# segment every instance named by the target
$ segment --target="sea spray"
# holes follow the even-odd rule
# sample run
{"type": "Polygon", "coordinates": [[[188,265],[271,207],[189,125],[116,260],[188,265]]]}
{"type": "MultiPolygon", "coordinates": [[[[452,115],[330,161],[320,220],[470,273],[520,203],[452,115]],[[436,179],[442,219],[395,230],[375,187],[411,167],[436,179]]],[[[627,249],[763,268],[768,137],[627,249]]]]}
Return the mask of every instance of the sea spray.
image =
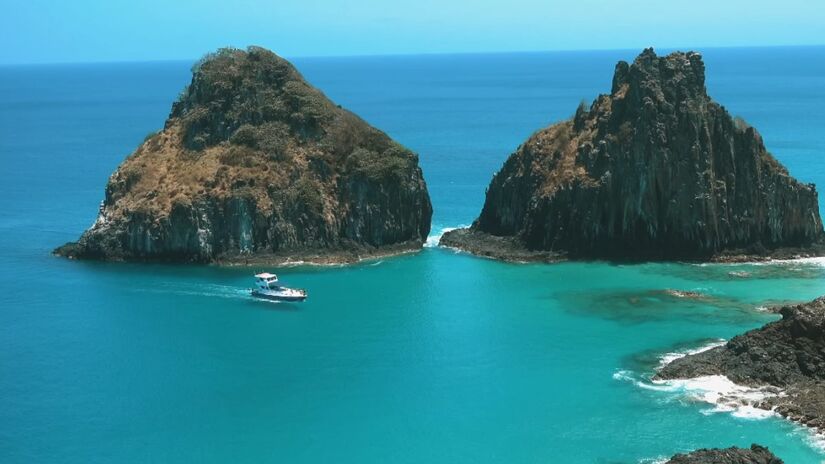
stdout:
{"type": "Polygon", "coordinates": [[[446,233],[450,231],[462,228],[467,227],[467,225],[460,225],[455,227],[442,227],[438,229],[436,233],[430,234],[427,238],[425,242],[424,247],[431,248],[438,247],[439,242],[442,236],[446,233]]]}

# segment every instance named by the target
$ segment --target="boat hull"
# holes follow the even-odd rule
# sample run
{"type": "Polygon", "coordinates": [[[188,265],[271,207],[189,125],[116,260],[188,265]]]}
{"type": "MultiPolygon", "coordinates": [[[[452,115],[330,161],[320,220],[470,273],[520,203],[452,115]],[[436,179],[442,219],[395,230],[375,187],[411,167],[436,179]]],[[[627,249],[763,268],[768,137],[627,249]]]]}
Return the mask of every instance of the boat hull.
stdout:
{"type": "Polygon", "coordinates": [[[251,295],[254,297],[271,301],[296,302],[303,302],[307,298],[306,295],[298,296],[292,296],[276,295],[255,290],[251,290],[251,295]]]}

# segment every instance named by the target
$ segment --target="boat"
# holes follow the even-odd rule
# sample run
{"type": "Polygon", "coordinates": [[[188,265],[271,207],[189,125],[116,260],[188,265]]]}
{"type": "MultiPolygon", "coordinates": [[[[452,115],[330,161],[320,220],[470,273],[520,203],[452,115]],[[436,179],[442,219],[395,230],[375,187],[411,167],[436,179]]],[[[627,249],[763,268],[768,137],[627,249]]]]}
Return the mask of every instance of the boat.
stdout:
{"type": "Polygon", "coordinates": [[[251,291],[251,296],[272,301],[295,302],[303,302],[307,297],[307,292],[302,289],[295,289],[287,287],[279,281],[277,275],[270,273],[264,272],[255,275],[255,287],[251,291]]]}

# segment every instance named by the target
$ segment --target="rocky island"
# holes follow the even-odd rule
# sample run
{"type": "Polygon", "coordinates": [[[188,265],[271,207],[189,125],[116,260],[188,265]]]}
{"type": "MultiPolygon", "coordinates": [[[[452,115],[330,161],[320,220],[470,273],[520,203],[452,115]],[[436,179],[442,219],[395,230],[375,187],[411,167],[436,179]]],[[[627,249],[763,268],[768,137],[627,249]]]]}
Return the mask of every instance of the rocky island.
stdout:
{"type": "Polygon", "coordinates": [[[774,411],[784,417],[811,428],[820,433],[825,433],[825,296],[808,303],[784,306],[778,309],[782,319],[733,338],[725,345],[677,359],[664,367],[654,376],[656,380],[683,379],[722,374],[737,384],[760,389],[766,393],[765,399],[752,406],[774,411]]]}
{"type": "Polygon", "coordinates": [[[589,106],[582,103],[572,118],[536,132],[512,154],[490,184],[481,213],[471,227],[445,233],[440,244],[491,257],[518,261],[576,259],[657,260],[724,260],[823,255],[823,232],[815,186],[798,182],[766,149],[758,132],[708,96],[705,85],[705,68],[701,54],[676,52],[662,58],[647,48],[630,64],[621,61],[616,66],[610,95],[601,95],[589,106]]]}
{"type": "Polygon", "coordinates": [[[55,254],[75,258],[209,262],[260,262],[275,263],[291,260],[330,262],[351,261],[370,256],[420,249],[429,232],[432,208],[417,156],[350,112],[331,102],[323,93],[309,84],[290,63],[264,48],[251,47],[246,50],[222,49],[205,57],[193,67],[192,81],[182,92],[162,130],[149,136],[110,176],[97,221],[76,241],[56,249],[55,254]]]}
{"type": "Polygon", "coordinates": [[[778,458],[765,447],[754,444],[748,449],[733,447],[725,449],[703,449],[684,454],[678,454],[664,463],[666,464],[783,464],[782,460],[778,458]]]}

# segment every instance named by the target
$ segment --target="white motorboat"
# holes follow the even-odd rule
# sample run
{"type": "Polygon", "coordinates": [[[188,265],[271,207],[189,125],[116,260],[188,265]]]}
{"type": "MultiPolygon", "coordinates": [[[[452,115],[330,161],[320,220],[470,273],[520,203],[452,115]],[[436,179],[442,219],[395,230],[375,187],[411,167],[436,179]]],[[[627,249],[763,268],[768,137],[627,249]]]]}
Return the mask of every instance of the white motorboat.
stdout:
{"type": "Polygon", "coordinates": [[[279,281],[277,275],[264,272],[255,275],[255,287],[251,291],[251,295],[254,297],[273,301],[300,302],[304,301],[307,297],[307,291],[300,289],[295,289],[287,287],[279,281]]]}

